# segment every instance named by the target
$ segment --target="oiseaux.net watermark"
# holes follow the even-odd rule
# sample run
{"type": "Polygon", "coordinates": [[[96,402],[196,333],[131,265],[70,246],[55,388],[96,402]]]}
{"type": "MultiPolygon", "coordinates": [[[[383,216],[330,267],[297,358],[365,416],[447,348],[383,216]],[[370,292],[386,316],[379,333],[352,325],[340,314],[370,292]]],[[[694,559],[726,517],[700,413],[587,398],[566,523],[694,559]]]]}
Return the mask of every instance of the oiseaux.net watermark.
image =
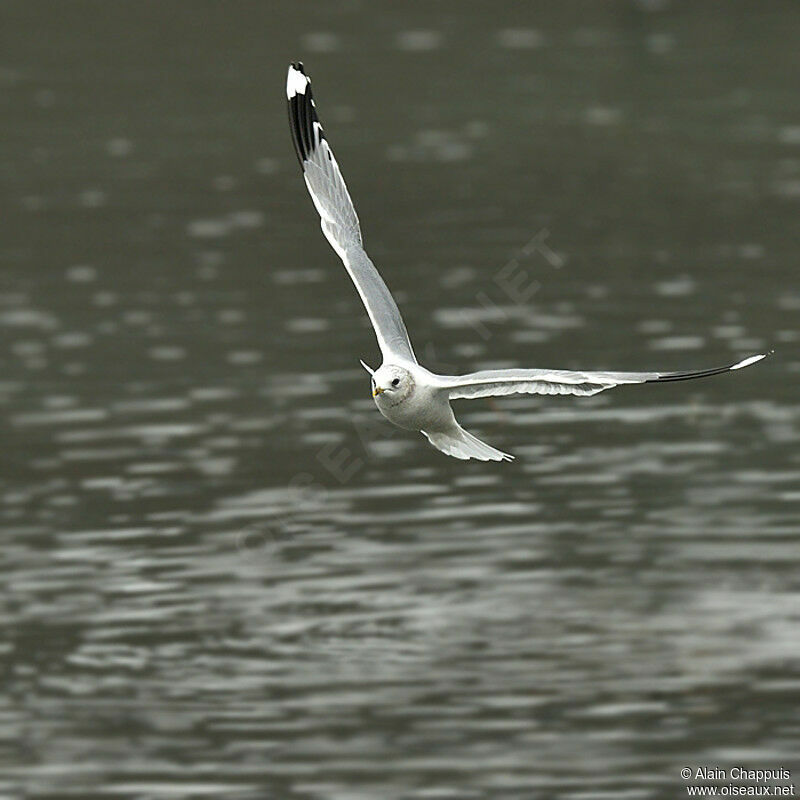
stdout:
{"type": "MultiPolygon", "coordinates": [[[[494,272],[485,289],[478,290],[475,297],[476,315],[462,310],[463,322],[474,330],[485,343],[494,336],[490,324],[501,325],[509,321],[511,309],[527,307],[541,288],[541,283],[533,277],[534,271],[541,273],[543,263],[554,269],[561,269],[568,260],[548,245],[549,231],[543,227],[494,272]]],[[[290,479],[287,486],[287,501],[291,508],[305,508],[324,505],[330,492],[326,485],[332,479],[342,486],[352,481],[366,466],[375,453],[374,441],[387,439],[401,431],[388,424],[371,409],[370,413],[356,413],[352,419],[358,442],[357,448],[345,443],[329,442],[320,447],[315,457],[316,464],[325,475],[320,481],[313,472],[299,472],[290,479]]],[[[238,531],[236,537],[236,548],[249,558],[259,553],[269,553],[283,543],[288,537],[283,525],[274,520],[252,524],[238,531]]],[[[431,343],[423,347],[424,359],[428,366],[438,371],[457,372],[457,367],[441,359],[431,343]]]]}
{"type": "Polygon", "coordinates": [[[680,771],[680,776],[687,784],[685,788],[687,796],[704,797],[796,797],[796,787],[792,780],[791,770],[781,767],[766,769],[757,769],[735,766],[728,768],[713,767],[705,766],[684,767],[680,771]]]}

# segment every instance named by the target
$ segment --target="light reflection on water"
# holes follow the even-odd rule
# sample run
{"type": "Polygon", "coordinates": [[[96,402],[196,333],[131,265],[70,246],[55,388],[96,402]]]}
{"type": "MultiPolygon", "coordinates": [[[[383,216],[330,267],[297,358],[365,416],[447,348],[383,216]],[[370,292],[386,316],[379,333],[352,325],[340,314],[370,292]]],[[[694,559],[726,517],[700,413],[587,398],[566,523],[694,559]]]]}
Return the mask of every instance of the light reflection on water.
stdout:
{"type": "MultiPolygon", "coordinates": [[[[15,132],[1,165],[12,207],[2,225],[2,546],[3,693],[0,706],[0,793],[36,797],[672,797],[683,788],[677,771],[686,764],[794,767],[799,742],[792,700],[800,684],[797,628],[800,500],[794,259],[798,165],[792,95],[779,92],[794,44],[792,15],[753,40],[723,43],[762,67],[749,94],[720,62],[708,10],[673,16],[670,4],[619,5],[617,12],[577,22],[554,6],[522,24],[470,13],[452,30],[433,11],[385,34],[386,60],[374,59],[370,26],[347,11],[326,11],[314,31],[290,26],[292,51],[265,53],[264,27],[227,6],[215,36],[236,29],[238,47],[226,48],[207,30],[187,28],[185,64],[163,42],[152,51],[153,71],[126,49],[108,62],[108,86],[72,57],[56,71],[30,40],[26,20],[94,55],[100,44],[75,18],[64,27],[19,6],[14,12],[20,36],[0,77],[15,132]],[[313,58],[320,105],[362,215],[368,245],[400,299],[418,350],[432,367],[464,369],[513,364],[619,369],[702,366],[775,344],[779,354],[755,369],[698,384],[627,388],[586,400],[526,397],[458,404],[461,422],[519,458],[514,464],[488,465],[447,460],[418,437],[389,427],[375,411],[358,357],[375,362],[375,348],[357,299],[319,233],[292,160],[281,105],[252,106],[300,45],[313,58]],[[512,257],[538,286],[524,306],[510,300],[494,277],[512,257]],[[556,261],[519,252],[544,230],[556,261]],[[96,118],[75,100],[95,93],[96,118]],[[485,43],[465,64],[466,40],[485,43]],[[369,65],[370,83],[356,82],[357,65],[369,65]],[[387,89],[403,100],[384,110],[387,89]]],[[[117,43],[120,23],[142,47],[156,22],[119,9],[97,24],[117,43]]]]}

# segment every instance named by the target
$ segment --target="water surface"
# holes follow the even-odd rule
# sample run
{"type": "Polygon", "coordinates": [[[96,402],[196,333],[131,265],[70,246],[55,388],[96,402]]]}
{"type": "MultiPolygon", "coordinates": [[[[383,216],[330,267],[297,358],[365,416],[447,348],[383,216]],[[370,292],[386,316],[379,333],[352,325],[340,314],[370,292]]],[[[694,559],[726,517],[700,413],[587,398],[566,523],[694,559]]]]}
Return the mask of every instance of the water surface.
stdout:
{"type": "Polygon", "coordinates": [[[0,163],[4,199],[0,235],[2,691],[0,699],[0,794],[16,798],[675,798],[685,792],[678,771],[688,765],[800,768],[797,702],[800,685],[800,406],[797,402],[800,208],[799,11],[779,2],[684,6],[678,3],[438,4],[6,4],[0,85],[5,134],[0,163]],[[458,404],[464,426],[518,458],[513,464],[461,463],[382,421],[357,359],[377,364],[377,349],[355,291],[321,235],[291,151],[282,91],[286,64],[299,57],[314,78],[318,106],[360,212],[368,249],[398,298],[420,358],[436,370],[513,365],[626,369],[703,367],[775,346],[773,359],[748,371],[696,383],[624,388],[588,399],[521,397],[458,404]],[[508,292],[509,274],[519,279],[524,298],[508,292]]]}

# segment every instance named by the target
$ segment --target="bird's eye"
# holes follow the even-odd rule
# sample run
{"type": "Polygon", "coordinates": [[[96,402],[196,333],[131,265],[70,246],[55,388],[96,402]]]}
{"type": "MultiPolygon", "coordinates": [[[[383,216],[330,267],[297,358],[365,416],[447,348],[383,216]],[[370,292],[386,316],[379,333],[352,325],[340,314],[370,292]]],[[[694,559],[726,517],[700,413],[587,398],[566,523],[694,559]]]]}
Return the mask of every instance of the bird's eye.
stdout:
{"type": "Polygon", "coordinates": [[[399,378],[396,378],[391,381],[392,386],[398,386],[400,381],[399,378]]]}

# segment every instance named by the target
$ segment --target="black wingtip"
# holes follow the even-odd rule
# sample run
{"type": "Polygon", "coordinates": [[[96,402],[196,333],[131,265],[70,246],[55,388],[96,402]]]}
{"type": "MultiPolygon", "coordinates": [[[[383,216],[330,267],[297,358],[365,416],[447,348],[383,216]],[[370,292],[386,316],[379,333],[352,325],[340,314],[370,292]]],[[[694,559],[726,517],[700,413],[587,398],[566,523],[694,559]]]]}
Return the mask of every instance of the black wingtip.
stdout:
{"type": "Polygon", "coordinates": [[[286,92],[288,107],[289,125],[296,154],[301,167],[308,157],[310,146],[310,141],[307,130],[308,122],[307,106],[310,100],[309,83],[301,61],[291,62],[287,74],[286,92]]]}
{"type": "Polygon", "coordinates": [[[690,380],[707,377],[741,369],[755,364],[763,360],[773,354],[775,350],[770,350],[766,352],[750,356],[728,365],[702,370],[679,372],[664,373],[655,378],[646,381],[647,383],[660,382],[666,382],[690,380]]]}
{"type": "Polygon", "coordinates": [[[320,125],[314,104],[311,89],[311,83],[304,69],[302,62],[297,61],[290,64],[287,76],[287,97],[290,128],[295,149],[301,168],[305,169],[304,162],[308,161],[312,152],[317,148],[325,137],[320,125]]]}

